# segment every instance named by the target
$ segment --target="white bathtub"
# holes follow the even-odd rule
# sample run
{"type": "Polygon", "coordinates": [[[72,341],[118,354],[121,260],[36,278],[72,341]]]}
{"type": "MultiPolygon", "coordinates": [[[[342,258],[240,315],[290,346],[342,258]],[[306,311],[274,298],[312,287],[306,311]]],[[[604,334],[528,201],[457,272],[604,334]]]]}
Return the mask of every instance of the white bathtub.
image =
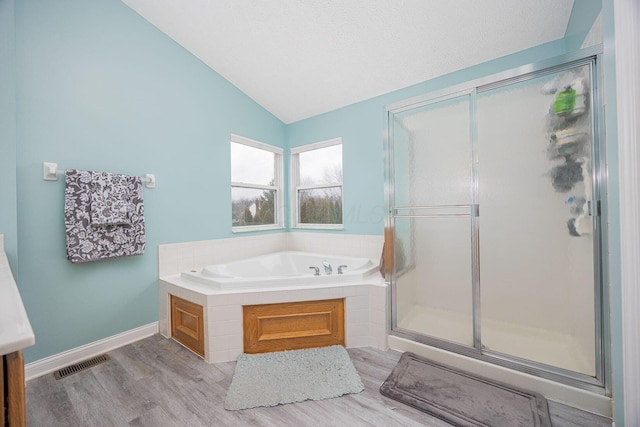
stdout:
{"type": "Polygon", "coordinates": [[[284,251],[223,264],[212,265],[199,269],[182,272],[181,277],[187,280],[191,280],[211,286],[217,289],[241,289],[262,287],[294,285],[299,286],[313,286],[323,284],[351,282],[360,281],[378,271],[379,266],[376,261],[365,258],[356,258],[324,255],[304,252],[284,251]],[[332,266],[333,274],[327,274],[322,262],[327,262],[332,266]],[[317,267],[320,275],[315,275],[315,269],[309,267],[317,267]],[[339,275],[339,266],[344,266],[341,273],[339,275]]]}

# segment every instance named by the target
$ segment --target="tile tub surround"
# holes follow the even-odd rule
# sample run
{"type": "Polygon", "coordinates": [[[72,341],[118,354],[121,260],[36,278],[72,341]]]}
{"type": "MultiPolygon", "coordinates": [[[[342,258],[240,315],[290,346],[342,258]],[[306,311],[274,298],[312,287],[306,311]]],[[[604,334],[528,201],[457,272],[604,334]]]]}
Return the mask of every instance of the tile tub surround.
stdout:
{"type": "Polygon", "coordinates": [[[381,255],[383,236],[370,236],[309,233],[279,233],[267,235],[165,245],[159,247],[160,292],[159,309],[159,332],[166,337],[170,337],[170,306],[169,299],[171,294],[203,306],[204,310],[205,360],[210,363],[215,363],[236,360],[243,350],[242,315],[242,306],[247,305],[345,298],[345,326],[346,344],[347,348],[369,346],[381,349],[387,349],[387,286],[384,280],[377,274],[363,281],[346,284],[333,284],[317,288],[295,287],[264,289],[247,289],[240,291],[212,289],[206,285],[182,279],[179,273],[184,270],[222,263],[282,250],[294,250],[378,259],[381,255]]]}

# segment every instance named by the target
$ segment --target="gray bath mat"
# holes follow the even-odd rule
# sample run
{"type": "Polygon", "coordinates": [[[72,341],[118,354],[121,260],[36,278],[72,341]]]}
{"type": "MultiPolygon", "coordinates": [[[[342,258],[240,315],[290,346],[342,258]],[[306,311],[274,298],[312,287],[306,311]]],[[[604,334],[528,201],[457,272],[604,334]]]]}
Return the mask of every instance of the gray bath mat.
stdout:
{"type": "Polygon", "coordinates": [[[337,397],[347,394],[358,393],[365,389],[363,384],[344,347],[336,345],[327,347],[257,354],[242,354],[238,359],[233,378],[225,400],[225,409],[232,410],[245,409],[262,406],[271,406],[308,400],[319,400],[337,397]]]}
{"type": "Polygon", "coordinates": [[[488,426],[495,427],[551,427],[547,401],[539,394],[519,389],[462,371],[435,363],[407,351],[401,357],[396,366],[380,388],[380,392],[386,396],[426,412],[455,426],[464,427],[488,426]]]}

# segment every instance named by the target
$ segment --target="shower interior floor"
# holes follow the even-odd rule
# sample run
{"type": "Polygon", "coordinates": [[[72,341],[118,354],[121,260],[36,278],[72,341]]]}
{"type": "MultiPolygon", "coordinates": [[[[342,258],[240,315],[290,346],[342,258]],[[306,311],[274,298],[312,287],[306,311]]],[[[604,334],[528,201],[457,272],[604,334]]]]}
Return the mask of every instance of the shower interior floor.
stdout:
{"type": "MultiPolygon", "coordinates": [[[[572,335],[500,321],[483,319],[482,326],[482,341],[486,349],[561,368],[594,376],[594,369],[595,363],[592,349],[586,348],[572,335]]],[[[471,316],[463,313],[420,305],[413,305],[403,317],[398,316],[398,327],[408,330],[462,344],[472,346],[472,326],[471,316]]]]}

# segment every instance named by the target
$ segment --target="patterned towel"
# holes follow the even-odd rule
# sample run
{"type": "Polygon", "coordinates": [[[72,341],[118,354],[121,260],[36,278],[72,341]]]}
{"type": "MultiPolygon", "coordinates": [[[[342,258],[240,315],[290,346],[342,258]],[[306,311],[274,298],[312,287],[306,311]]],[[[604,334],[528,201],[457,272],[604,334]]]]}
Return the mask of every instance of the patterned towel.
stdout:
{"type": "Polygon", "coordinates": [[[78,263],[123,256],[140,255],[144,253],[145,245],[145,228],[142,183],[140,178],[131,176],[127,177],[131,194],[132,209],[128,216],[129,224],[97,226],[91,224],[91,197],[93,176],[91,171],[67,170],[65,178],[66,183],[65,194],[65,222],[67,246],[67,258],[73,263],[78,263]]]}
{"type": "Polygon", "coordinates": [[[135,193],[135,182],[125,175],[115,174],[104,172],[92,172],[90,216],[91,214],[91,225],[96,226],[130,224],[130,214],[134,208],[131,199],[132,190],[135,193]]]}

